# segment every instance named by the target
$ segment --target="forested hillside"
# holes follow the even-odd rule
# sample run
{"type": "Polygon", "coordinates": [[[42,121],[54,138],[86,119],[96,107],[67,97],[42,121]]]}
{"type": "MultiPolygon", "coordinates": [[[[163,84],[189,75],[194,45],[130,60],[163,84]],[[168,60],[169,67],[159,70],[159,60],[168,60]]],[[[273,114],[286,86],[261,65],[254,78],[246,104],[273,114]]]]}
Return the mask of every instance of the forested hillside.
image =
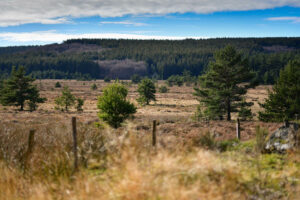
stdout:
{"type": "Polygon", "coordinates": [[[188,70],[194,75],[199,75],[206,69],[208,64],[213,58],[213,53],[229,44],[237,48],[249,61],[251,68],[257,73],[256,77],[261,83],[272,84],[279,74],[279,70],[285,66],[289,60],[300,58],[300,38],[238,38],[234,39],[226,38],[221,38],[217,39],[211,39],[195,40],[191,39],[174,41],[164,40],[125,40],[103,39],[80,39],[68,40],[61,44],[55,44],[43,46],[18,47],[0,48],[0,65],[1,77],[4,78],[9,74],[12,67],[21,65],[25,66],[28,74],[32,74],[36,78],[53,78],[57,79],[68,78],[80,79],[101,78],[108,76],[112,78],[128,79],[133,74],[141,74],[139,75],[165,79],[174,74],[181,74],[184,70],[188,70]]]}

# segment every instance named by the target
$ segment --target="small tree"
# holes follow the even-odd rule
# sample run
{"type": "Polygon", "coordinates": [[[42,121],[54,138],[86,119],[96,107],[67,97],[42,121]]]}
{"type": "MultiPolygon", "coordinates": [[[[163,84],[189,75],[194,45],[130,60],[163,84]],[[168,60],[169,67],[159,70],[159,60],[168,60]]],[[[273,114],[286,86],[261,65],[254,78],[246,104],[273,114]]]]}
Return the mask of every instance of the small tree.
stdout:
{"type": "Polygon", "coordinates": [[[56,108],[57,109],[64,111],[64,110],[68,112],[69,111],[69,107],[73,106],[75,103],[76,98],[75,97],[71,92],[71,90],[66,86],[65,86],[62,91],[62,95],[61,96],[56,98],[55,100],[56,108]]]}
{"type": "Polygon", "coordinates": [[[135,74],[131,76],[131,79],[132,83],[137,84],[141,82],[141,77],[137,74],[135,74]]]}
{"type": "Polygon", "coordinates": [[[160,87],[159,88],[159,92],[162,93],[166,93],[170,90],[165,86],[164,85],[160,87]]]}
{"type": "Polygon", "coordinates": [[[133,104],[126,100],[127,94],[128,94],[128,90],[122,84],[118,83],[113,83],[103,90],[103,95],[98,98],[98,104],[97,106],[99,110],[100,110],[98,114],[99,118],[105,121],[111,126],[115,128],[116,128],[120,127],[121,123],[131,115],[135,113],[136,112],[136,108],[133,104]]]}
{"type": "Polygon", "coordinates": [[[151,100],[156,101],[155,95],[156,91],[154,83],[150,79],[146,78],[145,80],[144,78],[138,86],[138,92],[140,96],[139,97],[137,100],[140,104],[145,105],[143,104],[149,105],[149,104],[151,100]]]}
{"type": "Polygon", "coordinates": [[[7,106],[12,105],[16,106],[20,106],[20,110],[23,111],[25,103],[29,101],[30,110],[32,111],[36,109],[37,107],[37,103],[41,103],[45,102],[46,98],[40,98],[39,92],[36,86],[32,84],[32,83],[36,80],[28,76],[25,76],[25,68],[23,67],[19,67],[17,71],[15,67],[13,67],[11,74],[11,75],[8,80],[4,81],[3,85],[2,85],[0,101],[2,105],[7,106]]]}
{"type": "Polygon", "coordinates": [[[111,80],[107,75],[104,79],[104,83],[105,82],[109,83],[111,80]]]}
{"type": "Polygon", "coordinates": [[[265,110],[259,113],[259,119],[263,121],[272,121],[277,122],[288,121],[294,119],[295,115],[300,113],[300,61],[291,61],[285,68],[281,70],[279,78],[273,88],[273,92],[269,91],[269,96],[265,103],[259,105],[265,110]]]}
{"type": "Polygon", "coordinates": [[[76,99],[77,103],[76,105],[76,109],[78,112],[82,112],[83,110],[83,108],[82,108],[84,104],[84,100],[80,98],[78,98],[76,99]]]}
{"type": "Polygon", "coordinates": [[[174,75],[170,76],[167,80],[167,82],[168,86],[172,87],[174,85],[180,86],[179,87],[183,85],[184,81],[184,77],[182,76],[177,75],[174,75]]]}
{"type": "Polygon", "coordinates": [[[61,86],[60,82],[56,82],[55,84],[55,88],[61,88],[61,86]]]}
{"type": "Polygon", "coordinates": [[[93,90],[97,90],[98,87],[97,86],[94,82],[91,86],[92,91],[93,90]]]}

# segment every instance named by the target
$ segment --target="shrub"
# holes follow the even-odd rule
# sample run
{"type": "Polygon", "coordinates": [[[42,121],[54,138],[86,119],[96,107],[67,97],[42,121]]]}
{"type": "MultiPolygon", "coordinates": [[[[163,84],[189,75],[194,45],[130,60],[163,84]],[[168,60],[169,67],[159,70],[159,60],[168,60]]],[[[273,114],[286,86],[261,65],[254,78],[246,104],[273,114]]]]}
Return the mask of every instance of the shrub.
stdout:
{"type": "Polygon", "coordinates": [[[107,75],[104,79],[104,82],[109,83],[111,80],[107,75]]]}
{"type": "Polygon", "coordinates": [[[184,81],[183,77],[178,75],[173,75],[171,76],[167,79],[167,83],[169,87],[170,85],[170,87],[174,85],[180,86],[179,87],[183,85],[184,81]]]}
{"type": "Polygon", "coordinates": [[[216,142],[214,138],[210,133],[211,132],[206,132],[206,133],[199,135],[199,137],[194,138],[193,141],[194,145],[200,146],[208,149],[214,149],[216,146],[216,142]]]}
{"type": "Polygon", "coordinates": [[[54,108],[60,110],[65,111],[63,110],[68,111],[69,109],[69,107],[73,106],[75,103],[76,98],[75,97],[71,92],[71,91],[66,85],[62,91],[62,95],[61,96],[56,98],[55,101],[56,107],[54,108]]]}
{"type": "Polygon", "coordinates": [[[139,97],[137,100],[141,105],[145,105],[143,104],[149,105],[149,104],[151,100],[156,101],[155,95],[156,91],[154,83],[150,79],[146,78],[147,79],[143,79],[141,83],[139,84],[138,88],[138,92],[140,96],[139,97]]]}
{"type": "Polygon", "coordinates": [[[61,86],[60,82],[56,82],[55,84],[55,88],[61,88],[61,86]]]}
{"type": "Polygon", "coordinates": [[[131,76],[131,79],[132,83],[137,84],[141,82],[141,77],[137,74],[135,74],[131,76]]]}
{"type": "Polygon", "coordinates": [[[159,88],[159,92],[162,93],[166,93],[170,90],[165,86],[162,86],[159,88]]]}
{"type": "Polygon", "coordinates": [[[100,110],[98,114],[99,118],[106,122],[111,126],[115,128],[116,128],[120,127],[122,122],[130,116],[136,112],[136,108],[133,104],[126,100],[127,94],[128,94],[128,90],[122,84],[118,83],[113,83],[103,90],[103,95],[99,97],[97,106],[99,110],[100,110]]]}
{"type": "Polygon", "coordinates": [[[98,87],[97,86],[94,82],[91,86],[92,91],[93,90],[97,90],[98,87]]]}
{"type": "Polygon", "coordinates": [[[84,100],[80,98],[77,98],[76,101],[77,101],[76,108],[77,111],[82,112],[83,110],[83,108],[82,108],[84,104],[84,100]]]}

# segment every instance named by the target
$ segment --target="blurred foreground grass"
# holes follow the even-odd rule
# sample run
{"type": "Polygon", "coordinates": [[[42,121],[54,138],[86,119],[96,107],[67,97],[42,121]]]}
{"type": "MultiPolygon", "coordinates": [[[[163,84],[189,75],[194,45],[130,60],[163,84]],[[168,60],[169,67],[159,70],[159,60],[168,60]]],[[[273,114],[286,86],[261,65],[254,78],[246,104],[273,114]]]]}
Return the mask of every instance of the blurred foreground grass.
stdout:
{"type": "Polygon", "coordinates": [[[179,199],[186,200],[213,199],[300,199],[300,152],[295,151],[284,154],[262,154],[256,150],[256,140],[242,142],[234,140],[217,142],[206,133],[199,133],[197,137],[184,139],[178,137],[158,136],[158,145],[155,149],[151,145],[151,133],[138,131],[130,124],[123,128],[116,130],[108,128],[97,129],[94,125],[78,124],[78,147],[80,167],[78,173],[73,173],[72,139],[69,125],[54,120],[42,125],[16,125],[12,123],[0,124],[0,199],[7,200],[24,199],[28,200],[51,199],[76,199],[80,200],[97,199],[118,199],[131,200],[154,199],[160,200],[179,199]],[[32,155],[25,167],[22,159],[27,147],[28,132],[31,128],[36,130],[35,144],[32,155]]]}

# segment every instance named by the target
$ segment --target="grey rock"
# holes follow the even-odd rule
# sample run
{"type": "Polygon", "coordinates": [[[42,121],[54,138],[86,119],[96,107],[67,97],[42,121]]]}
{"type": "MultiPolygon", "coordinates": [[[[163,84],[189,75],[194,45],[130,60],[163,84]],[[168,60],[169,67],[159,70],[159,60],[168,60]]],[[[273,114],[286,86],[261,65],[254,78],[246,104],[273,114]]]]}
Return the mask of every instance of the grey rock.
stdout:
{"type": "Polygon", "coordinates": [[[283,153],[290,149],[295,148],[297,145],[298,147],[299,129],[299,125],[295,123],[290,123],[292,124],[288,124],[288,126],[283,126],[278,129],[273,133],[270,136],[267,141],[265,146],[265,150],[268,152],[272,152],[283,153]]]}

